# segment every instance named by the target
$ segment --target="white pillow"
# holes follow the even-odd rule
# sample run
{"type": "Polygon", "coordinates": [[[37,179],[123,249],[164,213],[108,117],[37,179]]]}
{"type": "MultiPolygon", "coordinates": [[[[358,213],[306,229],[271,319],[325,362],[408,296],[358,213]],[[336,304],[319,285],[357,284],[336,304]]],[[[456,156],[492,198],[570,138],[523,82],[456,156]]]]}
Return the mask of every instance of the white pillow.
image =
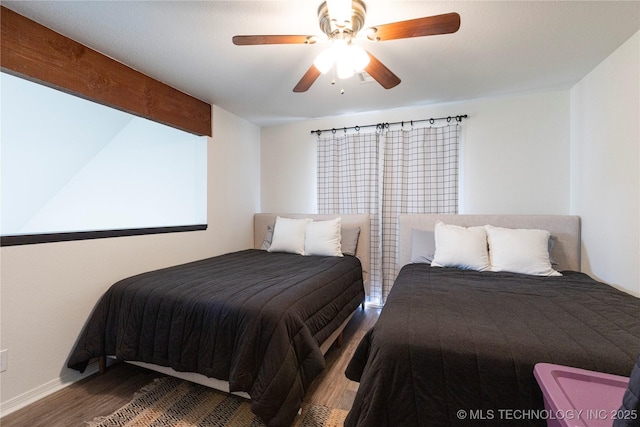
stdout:
{"type": "Polygon", "coordinates": [[[341,246],[341,218],[339,217],[332,220],[322,221],[316,221],[310,222],[306,225],[305,248],[305,255],[338,256],[342,257],[341,246]]]}
{"type": "Polygon", "coordinates": [[[549,253],[549,244],[550,234],[547,230],[531,229],[513,229],[503,228],[486,225],[485,227],[489,244],[489,251],[492,271],[503,271],[542,276],[560,276],[561,274],[552,268],[549,253]]]}
{"type": "Polygon", "coordinates": [[[481,226],[468,228],[454,225],[448,225],[438,220],[435,225],[435,254],[430,266],[439,267],[455,267],[463,269],[468,269],[480,271],[488,271],[490,267],[485,228],[481,226]]]}
{"type": "Polygon", "coordinates": [[[308,218],[302,219],[296,219],[284,218],[277,216],[273,232],[273,238],[268,250],[270,252],[289,252],[304,255],[305,251],[305,237],[307,224],[313,220],[308,218]]]}

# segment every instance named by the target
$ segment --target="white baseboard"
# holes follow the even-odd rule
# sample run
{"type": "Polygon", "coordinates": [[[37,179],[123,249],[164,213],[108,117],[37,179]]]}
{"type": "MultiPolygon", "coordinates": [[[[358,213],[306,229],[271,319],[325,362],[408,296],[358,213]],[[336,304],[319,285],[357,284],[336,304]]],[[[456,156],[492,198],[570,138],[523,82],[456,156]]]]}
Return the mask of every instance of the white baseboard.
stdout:
{"type": "Polygon", "coordinates": [[[95,364],[91,364],[87,369],[82,376],[73,375],[63,376],[44,384],[6,401],[0,402],[0,417],[3,417],[9,414],[25,407],[68,386],[81,379],[98,372],[98,368],[95,364]]]}

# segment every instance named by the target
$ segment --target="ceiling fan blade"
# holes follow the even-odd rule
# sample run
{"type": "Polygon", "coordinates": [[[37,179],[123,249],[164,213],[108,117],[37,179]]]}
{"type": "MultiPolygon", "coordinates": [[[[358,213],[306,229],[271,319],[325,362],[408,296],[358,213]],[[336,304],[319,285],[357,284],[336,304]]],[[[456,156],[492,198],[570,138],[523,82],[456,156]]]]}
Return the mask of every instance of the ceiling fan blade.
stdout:
{"type": "Polygon", "coordinates": [[[376,41],[383,41],[407,38],[453,33],[459,30],[460,24],[460,15],[456,12],[451,13],[420,18],[392,23],[376,26],[371,28],[372,32],[366,36],[371,40],[376,41]]]}
{"type": "Polygon", "coordinates": [[[277,44],[312,44],[316,42],[316,36],[300,35],[237,35],[232,38],[233,43],[236,45],[254,45],[277,44]]]}
{"type": "Polygon", "coordinates": [[[386,89],[392,88],[398,85],[401,81],[399,77],[398,77],[381,62],[375,57],[371,53],[367,52],[370,59],[369,63],[365,69],[366,72],[386,89]]]}
{"type": "Polygon", "coordinates": [[[304,92],[308,90],[321,74],[319,70],[312,64],[311,66],[303,76],[295,87],[294,86],[293,92],[304,92]]]}

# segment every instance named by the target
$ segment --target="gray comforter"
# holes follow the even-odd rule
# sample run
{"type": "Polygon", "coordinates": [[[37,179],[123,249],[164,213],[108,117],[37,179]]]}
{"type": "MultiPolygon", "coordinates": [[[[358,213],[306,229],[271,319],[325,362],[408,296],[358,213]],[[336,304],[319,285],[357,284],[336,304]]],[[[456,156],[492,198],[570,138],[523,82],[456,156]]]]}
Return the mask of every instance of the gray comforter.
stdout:
{"type": "Polygon", "coordinates": [[[251,397],[252,410],[270,426],[287,426],[294,420],[308,386],[324,367],[324,358],[319,346],[364,300],[361,264],[358,259],[352,256],[338,257],[305,256],[256,250],[246,250],[138,275],[122,280],[111,287],[97,305],[68,361],[69,368],[84,371],[92,358],[111,354],[122,360],[140,361],[170,367],[178,371],[190,371],[229,381],[231,391],[246,391],[251,397]]]}
{"type": "Polygon", "coordinates": [[[534,365],[541,361],[628,376],[640,351],[640,300],[579,273],[566,271],[562,277],[540,277],[506,273],[480,272],[431,267],[425,264],[411,264],[402,268],[376,324],[362,340],[346,371],[348,378],[360,382],[355,402],[346,420],[345,427],[492,425],[545,425],[542,394],[533,375],[534,365]]]}

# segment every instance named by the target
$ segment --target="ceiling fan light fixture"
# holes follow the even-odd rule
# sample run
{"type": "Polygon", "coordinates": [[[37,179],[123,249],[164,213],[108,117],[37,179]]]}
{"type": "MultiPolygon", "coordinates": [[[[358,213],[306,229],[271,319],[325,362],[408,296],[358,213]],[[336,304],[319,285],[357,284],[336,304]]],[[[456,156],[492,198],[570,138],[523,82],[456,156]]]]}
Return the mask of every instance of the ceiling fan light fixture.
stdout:
{"type": "MultiPolygon", "coordinates": [[[[323,0],[317,11],[319,27],[331,44],[330,48],[319,54],[294,88],[293,92],[306,92],[321,74],[327,74],[335,65],[335,73],[341,78],[347,78],[364,71],[387,90],[399,85],[401,80],[376,57],[353,43],[364,27],[367,9],[363,0],[323,0]]],[[[454,33],[460,28],[460,15],[454,12],[438,15],[428,16],[380,25],[370,28],[362,36],[370,41],[384,41],[454,33]]],[[[240,35],[232,37],[232,42],[237,45],[300,44],[314,44],[319,40],[317,36],[301,35],[240,35]]]]}

